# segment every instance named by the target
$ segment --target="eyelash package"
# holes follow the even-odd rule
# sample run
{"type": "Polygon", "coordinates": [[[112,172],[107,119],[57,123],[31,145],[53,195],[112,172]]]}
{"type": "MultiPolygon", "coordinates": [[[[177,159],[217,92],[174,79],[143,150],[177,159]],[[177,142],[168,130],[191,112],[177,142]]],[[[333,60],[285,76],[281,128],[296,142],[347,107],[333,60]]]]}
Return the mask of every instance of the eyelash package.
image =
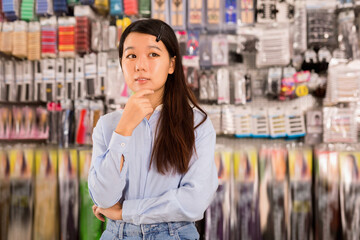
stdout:
{"type": "Polygon", "coordinates": [[[253,108],[251,118],[252,116],[252,136],[255,138],[266,138],[270,136],[269,125],[267,110],[264,108],[260,107],[258,108],[253,108]]]}
{"type": "Polygon", "coordinates": [[[337,152],[329,149],[325,146],[318,146],[315,150],[315,219],[315,239],[325,239],[334,240],[341,239],[341,225],[340,211],[339,192],[340,174],[338,154],[337,152]]]}
{"type": "Polygon", "coordinates": [[[289,231],[290,231],[288,218],[289,214],[289,196],[287,176],[287,150],[281,146],[274,145],[270,147],[262,147],[259,154],[259,174],[260,178],[259,189],[259,197],[260,201],[259,205],[260,213],[260,222],[262,239],[287,239],[289,231]]]}
{"type": "Polygon", "coordinates": [[[11,190],[10,213],[8,233],[8,239],[32,239],[32,234],[33,217],[34,191],[33,170],[34,150],[29,148],[23,150],[17,147],[9,150],[10,170],[10,184],[11,190]]]}
{"type": "Polygon", "coordinates": [[[313,235],[312,224],[313,215],[312,212],[312,163],[313,165],[312,156],[312,149],[307,147],[300,147],[292,146],[288,148],[288,155],[290,190],[290,225],[291,223],[290,233],[291,239],[311,239],[313,235]]]}
{"type": "Polygon", "coordinates": [[[226,36],[222,35],[215,35],[212,39],[212,49],[211,51],[212,55],[211,57],[213,66],[219,66],[228,65],[229,63],[229,44],[227,39],[226,36]]]}
{"type": "Polygon", "coordinates": [[[246,81],[245,77],[244,70],[240,69],[235,69],[233,72],[234,90],[234,100],[236,105],[242,104],[246,104],[246,81]]]}
{"type": "Polygon", "coordinates": [[[65,60],[62,58],[57,58],[55,63],[56,71],[56,100],[60,101],[61,100],[65,99],[65,60]]]}
{"type": "Polygon", "coordinates": [[[273,27],[265,27],[261,28],[259,35],[259,48],[257,52],[256,59],[256,65],[258,68],[276,66],[285,66],[289,64],[290,60],[290,39],[289,26],[286,24],[279,24],[273,27]]]}
{"type": "Polygon", "coordinates": [[[244,24],[253,24],[255,23],[255,19],[254,0],[241,0],[240,3],[240,11],[241,23],[244,24]]]}
{"type": "Polygon", "coordinates": [[[75,60],[71,58],[67,59],[65,59],[65,87],[64,85],[65,91],[65,99],[70,99],[74,100],[75,98],[74,94],[75,92],[74,86],[75,74],[75,60]]]}
{"type": "Polygon", "coordinates": [[[360,196],[359,185],[359,178],[360,156],[360,152],[354,151],[345,151],[339,152],[340,174],[340,192],[341,214],[341,219],[344,239],[356,239],[360,237],[359,220],[358,218],[359,214],[359,204],[358,204],[360,196]]]}
{"type": "Polygon", "coordinates": [[[171,1],[170,6],[170,14],[171,18],[170,20],[170,24],[174,30],[186,30],[186,13],[187,5],[186,7],[187,1],[181,0],[174,0],[176,1],[171,1]]]}
{"type": "Polygon", "coordinates": [[[170,16],[169,12],[170,6],[169,7],[170,2],[169,1],[161,0],[152,0],[151,3],[151,8],[152,18],[158,19],[168,23],[170,22],[170,16]]]}
{"type": "Polygon", "coordinates": [[[267,94],[273,97],[277,97],[279,94],[281,90],[282,69],[283,68],[278,67],[274,68],[270,68],[268,72],[267,83],[267,87],[266,94],[267,94]]]}
{"type": "Polygon", "coordinates": [[[201,37],[200,38],[199,51],[200,59],[199,61],[200,67],[209,68],[212,66],[212,58],[211,60],[212,54],[212,43],[210,37],[206,34],[207,35],[203,34],[199,36],[201,37]]]}
{"type": "Polygon", "coordinates": [[[45,97],[44,94],[45,90],[42,74],[42,61],[40,60],[36,61],[34,61],[34,70],[35,68],[34,75],[34,101],[45,101],[45,97]]]}
{"type": "Polygon", "coordinates": [[[15,76],[15,67],[14,62],[10,60],[6,60],[4,69],[5,73],[4,80],[5,78],[5,101],[7,101],[11,102],[16,100],[16,95],[15,76]]]}
{"type": "Polygon", "coordinates": [[[291,139],[305,136],[306,133],[305,126],[304,116],[301,110],[296,106],[295,106],[290,109],[286,109],[286,129],[287,137],[291,139]]]}
{"type": "Polygon", "coordinates": [[[89,96],[95,96],[96,92],[97,80],[97,56],[95,53],[91,53],[84,56],[85,83],[86,95],[89,96]]]}
{"type": "Polygon", "coordinates": [[[34,80],[33,76],[33,62],[31,61],[23,61],[23,71],[24,84],[24,88],[23,92],[22,101],[28,102],[33,100],[34,87],[33,84],[34,80]]]}
{"type": "Polygon", "coordinates": [[[24,89],[23,72],[23,65],[21,61],[15,61],[15,90],[16,92],[15,101],[18,102],[22,101],[22,97],[24,89]]]}
{"type": "Polygon", "coordinates": [[[204,21],[205,23],[205,4],[203,0],[190,0],[187,2],[188,18],[187,27],[190,29],[201,29],[203,26],[204,21]]]}
{"type": "Polygon", "coordinates": [[[41,30],[40,23],[38,22],[31,22],[29,23],[28,42],[28,51],[27,56],[28,60],[40,60],[41,56],[41,37],[40,28],[41,30]]]}
{"type": "Polygon", "coordinates": [[[234,177],[235,197],[234,201],[235,205],[235,219],[237,226],[234,231],[235,238],[241,240],[252,240],[261,239],[260,226],[259,197],[259,193],[258,188],[259,184],[258,177],[258,162],[257,151],[254,147],[246,146],[243,150],[235,151],[233,156],[234,158],[234,177]]]}
{"type": "Polygon", "coordinates": [[[276,0],[261,0],[257,1],[257,22],[259,23],[263,23],[274,22],[276,19],[277,8],[276,7],[276,0]]]}
{"type": "Polygon", "coordinates": [[[54,17],[47,18],[43,18],[40,20],[41,28],[41,57],[44,58],[56,58],[57,52],[57,19],[54,15],[54,17]]]}
{"type": "Polygon", "coordinates": [[[279,107],[270,107],[268,111],[269,120],[270,132],[270,137],[273,138],[278,138],[285,137],[287,132],[286,125],[286,117],[283,108],[279,107]]]}
{"type": "Polygon", "coordinates": [[[85,67],[84,58],[78,57],[75,60],[75,99],[84,99],[87,93],[85,86],[85,67]]]}
{"type": "Polygon", "coordinates": [[[66,58],[75,58],[75,27],[76,21],[74,17],[70,17],[68,18],[59,18],[58,21],[59,27],[58,25],[58,29],[59,47],[58,45],[59,53],[59,57],[66,58]]]}
{"type": "Polygon", "coordinates": [[[56,67],[55,63],[55,59],[43,59],[42,62],[42,69],[43,67],[42,75],[44,87],[45,93],[44,91],[45,101],[50,102],[55,101],[56,99],[56,88],[57,90],[56,83],[56,74],[55,67],[56,67]]]}
{"type": "Polygon", "coordinates": [[[230,81],[229,70],[226,68],[219,68],[217,72],[217,79],[218,95],[217,93],[218,99],[218,104],[230,104],[230,81]]]}
{"type": "Polygon", "coordinates": [[[235,137],[240,138],[251,137],[252,133],[252,117],[251,108],[247,106],[237,106],[235,109],[234,119],[235,125],[235,137]]]}
{"type": "MultiPolygon", "coordinates": [[[[108,40],[109,50],[117,50],[117,30],[116,26],[109,26],[109,33],[108,40]]],[[[105,39],[106,41],[106,38],[105,39]]]]}
{"type": "Polygon", "coordinates": [[[14,24],[14,30],[12,34],[13,42],[13,50],[12,55],[17,56],[15,57],[23,58],[27,57],[27,48],[28,46],[27,39],[28,23],[24,21],[15,21],[14,24]]]}
{"type": "Polygon", "coordinates": [[[33,235],[35,239],[42,239],[40,238],[52,239],[54,235],[58,236],[59,216],[58,207],[56,203],[58,202],[58,189],[57,168],[58,164],[57,151],[54,149],[35,149],[35,195],[34,218],[33,235]]]}
{"type": "Polygon", "coordinates": [[[96,87],[95,92],[97,96],[104,96],[107,90],[107,53],[105,52],[99,52],[97,56],[97,83],[96,87]]]}
{"type": "Polygon", "coordinates": [[[221,26],[222,12],[221,13],[220,3],[223,1],[219,0],[207,0],[206,2],[205,0],[206,8],[206,29],[211,32],[218,32],[218,31],[221,26]]]}
{"type": "Polygon", "coordinates": [[[60,233],[61,239],[69,239],[74,233],[78,233],[78,213],[79,205],[78,207],[79,200],[78,187],[79,189],[78,174],[78,154],[76,149],[59,149],[58,154],[59,164],[58,162],[59,176],[59,194],[60,216],[60,233]]]}
{"type": "Polygon", "coordinates": [[[324,107],[323,109],[324,127],[324,133],[323,137],[325,143],[335,143],[339,142],[348,143],[357,143],[357,130],[356,117],[354,111],[354,109],[350,108],[325,107],[324,107]]]}
{"type": "Polygon", "coordinates": [[[110,38],[109,33],[109,21],[105,20],[102,20],[101,23],[101,33],[100,40],[101,44],[100,44],[102,52],[103,51],[109,51],[109,42],[110,38]]]}
{"type": "Polygon", "coordinates": [[[323,128],[323,122],[322,111],[320,110],[311,110],[306,112],[306,125],[307,133],[305,139],[305,143],[310,145],[314,145],[319,144],[322,142],[323,128]]]}

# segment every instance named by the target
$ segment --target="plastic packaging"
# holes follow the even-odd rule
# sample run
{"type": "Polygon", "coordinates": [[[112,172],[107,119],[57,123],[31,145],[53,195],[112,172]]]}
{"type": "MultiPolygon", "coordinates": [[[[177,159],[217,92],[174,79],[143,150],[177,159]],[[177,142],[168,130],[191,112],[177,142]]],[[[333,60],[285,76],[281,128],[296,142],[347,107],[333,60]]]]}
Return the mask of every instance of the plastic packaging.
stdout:
{"type": "Polygon", "coordinates": [[[27,56],[28,60],[40,60],[41,54],[41,42],[40,23],[38,22],[31,22],[29,23],[28,42],[28,51],[27,56]]]}
{"type": "Polygon", "coordinates": [[[239,106],[235,108],[234,120],[235,124],[235,137],[241,138],[244,137],[250,137],[252,134],[252,125],[251,108],[246,106],[239,106]]]}
{"type": "Polygon", "coordinates": [[[16,21],[14,24],[14,31],[12,35],[13,39],[12,38],[13,44],[13,49],[12,54],[17,57],[22,58],[23,58],[27,57],[27,53],[28,41],[27,35],[28,27],[28,23],[24,21],[16,21]]]}
{"type": "Polygon", "coordinates": [[[235,134],[235,121],[234,123],[235,107],[232,105],[224,105],[222,106],[222,110],[221,123],[222,133],[227,135],[231,135],[235,134]]]}
{"type": "MultiPolygon", "coordinates": [[[[0,152],[0,164],[2,167],[0,170],[0,196],[1,194],[0,203],[0,213],[1,211],[0,220],[0,239],[7,239],[8,233],[9,222],[10,206],[10,200],[11,196],[10,187],[10,164],[7,151],[1,147],[0,152]]],[[[1,128],[0,131],[1,133],[1,128]]]]}
{"type": "Polygon", "coordinates": [[[264,138],[269,137],[270,134],[268,116],[267,111],[265,108],[261,107],[257,108],[253,108],[252,111],[252,136],[255,138],[264,138]]]}
{"type": "Polygon", "coordinates": [[[169,11],[170,7],[169,6],[170,2],[169,1],[165,1],[159,0],[161,1],[156,0],[152,0],[151,3],[151,17],[157,19],[161,20],[169,24],[170,22],[170,16],[169,11]]]}
{"type": "Polygon", "coordinates": [[[209,1],[205,1],[206,7],[206,29],[209,31],[218,32],[219,29],[221,25],[222,14],[221,10],[220,5],[222,1],[218,0],[207,0],[209,1]]]}
{"type": "Polygon", "coordinates": [[[176,1],[171,1],[170,6],[170,14],[171,18],[170,20],[170,24],[174,30],[186,30],[186,13],[187,5],[186,7],[187,1],[181,0],[174,0],[176,1]]]}
{"type": "Polygon", "coordinates": [[[205,18],[205,4],[203,0],[191,0],[187,1],[187,14],[188,12],[187,27],[190,29],[199,29],[203,27],[203,25],[205,18]]]}
{"type": "Polygon", "coordinates": [[[218,104],[230,104],[230,81],[229,70],[226,68],[219,68],[217,72],[217,79],[218,95],[217,93],[218,99],[218,104]]]}
{"type": "Polygon", "coordinates": [[[57,54],[57,19],[56,17],[53,17],[49,18],[43,18],[40,20],[41,28],[41,57],[44,58],[56,58],[57,54]]]}
{"type": "Polygon", "coordinates": [[[285,137],[287,132],[286,123],[286,118],[284,109],[280,107],[270,107],[268,110],[269,123],[270,129],[270,134],[271,138],[276,138],[285,137]]]}

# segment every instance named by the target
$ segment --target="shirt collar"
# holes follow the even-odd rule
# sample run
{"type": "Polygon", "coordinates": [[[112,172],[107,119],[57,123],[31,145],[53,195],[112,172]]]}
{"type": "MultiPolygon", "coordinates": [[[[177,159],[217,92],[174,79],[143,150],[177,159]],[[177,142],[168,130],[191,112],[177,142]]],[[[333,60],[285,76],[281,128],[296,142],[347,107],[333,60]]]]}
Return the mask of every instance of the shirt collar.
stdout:
{"type": "Polygon", "coordinates": [[[154,111],[161,111],[163,106],[163,104],[161,104],[157,106],[154,111]]]}

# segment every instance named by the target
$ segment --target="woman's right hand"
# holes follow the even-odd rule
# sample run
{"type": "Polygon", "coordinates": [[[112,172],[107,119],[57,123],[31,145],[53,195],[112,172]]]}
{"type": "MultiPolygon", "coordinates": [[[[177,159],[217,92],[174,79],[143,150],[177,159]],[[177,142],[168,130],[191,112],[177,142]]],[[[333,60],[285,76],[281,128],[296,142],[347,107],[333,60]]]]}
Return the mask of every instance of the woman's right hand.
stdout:
{"type": "Polygon", "coordinates": [[[151,104],[149,99],[144,96],[152,94],[155,92],[153,90],[145,89],[137,92],[130,97],[123,111],[123,113],[115,131],[117,133],[124,136],[131,136],[133,131],[136,127],[147,115],[152,114],[154,110],[151,104]]]}

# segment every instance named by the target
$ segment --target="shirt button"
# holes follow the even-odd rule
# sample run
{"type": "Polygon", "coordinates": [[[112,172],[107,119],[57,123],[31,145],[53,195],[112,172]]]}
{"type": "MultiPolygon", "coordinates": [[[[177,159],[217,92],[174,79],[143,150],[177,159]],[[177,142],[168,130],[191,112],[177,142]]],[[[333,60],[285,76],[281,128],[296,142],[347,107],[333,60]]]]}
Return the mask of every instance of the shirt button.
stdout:
{"type": "Polygon", "coordinates": [[[125,147],[125,143],[121,143],[121,147],[125,147]]]}

